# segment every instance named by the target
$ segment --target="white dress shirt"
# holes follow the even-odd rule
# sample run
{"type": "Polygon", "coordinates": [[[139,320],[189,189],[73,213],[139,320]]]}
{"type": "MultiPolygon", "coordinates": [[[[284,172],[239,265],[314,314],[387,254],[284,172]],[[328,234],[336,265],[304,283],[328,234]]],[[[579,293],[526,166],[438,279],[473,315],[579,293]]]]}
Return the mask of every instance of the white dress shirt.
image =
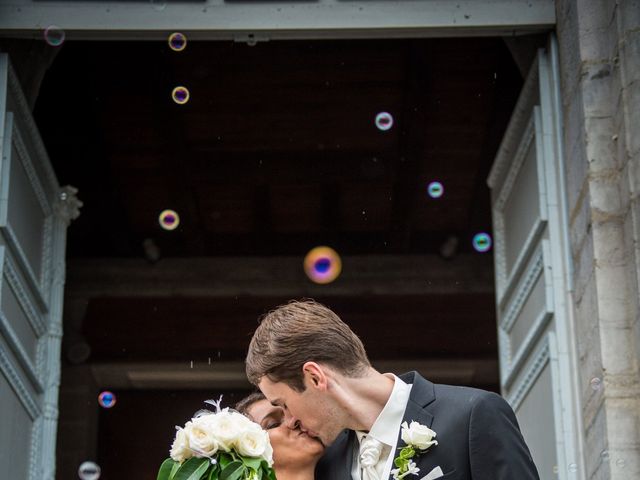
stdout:
{"type": "Polygon", "coordinates": [[[353,445],[352,480],[361,480],[361,468],[359,455],[360,443],[365,435],[369,435],[384,444],[376,469],[380,479],[388,479],[393,465],[399,432],[409,398],[412,385],[406,383],[392,373],[384,373],[390,378],[394,378],[394,386],[390,397],[368,433],[356,430],[357,442],[353,445]]]}

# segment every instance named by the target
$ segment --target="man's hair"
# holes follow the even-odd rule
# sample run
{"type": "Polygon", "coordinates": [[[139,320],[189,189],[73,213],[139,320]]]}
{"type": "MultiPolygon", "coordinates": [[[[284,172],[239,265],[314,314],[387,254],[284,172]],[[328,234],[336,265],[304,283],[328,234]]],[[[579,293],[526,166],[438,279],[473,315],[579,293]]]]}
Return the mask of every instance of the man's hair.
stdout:
{"type": "Polygon", "coordinates": [[[325,364],[345,376],[356,377],[361,376],[370,364],[362,342],[354,333],[335,313],[325,306],[310,299],[292,301],[276,308],[263,316],[260,324],[254,334],[250,344],[246,360],[246,371],[249,381],[256,386],[264,376],[275,382],[282,382],[298,392],[304,391],[302,366],[309,361],[325,364]]]}
{"type": "Polygon", "coordinates": [[[250,418],[255,421],[255,420],[248,412],[249,408],[255,403],[262,400],[267,400],[263,393],[259,392],[254,392],[249,395],[238,402],[235,406],[235,410],[244,415],[250,418]]]}

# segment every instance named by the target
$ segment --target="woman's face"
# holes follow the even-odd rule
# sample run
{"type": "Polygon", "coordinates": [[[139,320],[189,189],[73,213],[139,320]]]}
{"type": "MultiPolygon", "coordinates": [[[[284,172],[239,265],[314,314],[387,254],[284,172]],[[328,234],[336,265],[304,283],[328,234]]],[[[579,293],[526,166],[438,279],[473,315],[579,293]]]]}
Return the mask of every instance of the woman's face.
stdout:
{"type": "Polygon", "coordinates": [[[273,450],[274,468],[297,468],[310,464],[314,465],[323,454],[324,448],[320,441],[309,436],[298,429],[289,429],[283,422],[284,413],[280,407],[273,406],[267,399],[256,401],[248,407],[247,412],[252,419],[261,425],[263,429],[267,430],[273,450]]]}

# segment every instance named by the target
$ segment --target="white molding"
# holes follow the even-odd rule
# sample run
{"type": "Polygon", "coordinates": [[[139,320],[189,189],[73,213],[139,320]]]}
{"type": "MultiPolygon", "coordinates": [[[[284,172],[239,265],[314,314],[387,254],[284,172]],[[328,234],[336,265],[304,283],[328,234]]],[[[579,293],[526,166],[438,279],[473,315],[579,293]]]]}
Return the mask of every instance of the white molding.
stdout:
{"type": "Polygon", "coordinates": [[[487,179],[487,184],[493,191],[498,187],[498,183],[502,178],[504,173],[509,167],[512,161],[514,154],[521,142],[522,132],[526,127],[530,120],[531,111],[537,95],[539,66],[537,57],[533,63],[528,74],[508,125],[489,175],[487,179]]]}
{"type": "Polygon", "coordinates": [[[501,316],[500,327],[505,331],[510,332],[527,299],[529,298],[535,284],[543,271],[544,265],[544,261],[542,249],[540,248],[533,258],[526,273],[523,281],[518,290],[518,294],[509,303],[505,316],[501,316]]]}
{"type": "Polygon", "coordinates": [[[22,404],[32,420],[36,420],[41,413],[41,410],[37,401],[26,387],[4,350],[0,348],[0,369],[4,374],[22,404]]]}
{"type": "Polygon", "coordinates": [[[533,358],[533,361],[528,370],[524,371],[524,376],[512,393],[507,397],[507,401],[515,412],[516,412],[520,405],[535,383],[544,368],[548,362],[550,357],[549,342],[546,336],[541,346],[533,358]]]}
{"type": "MultiPolygon", "coordinates": [[[[21,366],[37,393],[42,393],[44,390],[41,382],[32,363],[32,362],[21,343],[16,334],[10,326],[8,321],[3,313],[0,311],[0,333],[2,333],[5,340],[13,352],[21,366]]],[[[39,339],[35,339],[38,343],[37,349],[40,343],[39,339]]]]}
{"type": "MultiPolygon", "coordinates": [[[[10,140],[8,151],[4,154],[2,169],[0,173],[3,183],[1,188],[3,197],[0,207],[0,230],[7,241],[7,246],[14,255],[27,282],[36,300],[41,308],[46,311],[49,306],[43,291],[42,276],[38,278],[33,270],[25,253],[20,244],[8,218],[10,179],[11,169],[15,167],[11,149],[16,133],[19,138],[19,133],[14,122],[14,114],[7,112],[6,117],[6,131],[8,135],[4,138],[10,140]]],[[[36,175],[32,163],[25,157],[17,159],[24,165],[28,176],[36,175]],[[30,165],[25,167],[25,162],[30,165]],[[30,167],[31,173],[27,172],[30,167]]],[[[35,191],[40,189],[42,195],[42,186],[35,176],[36,185],[32,185],[35,191]]],[[[42,243],[49,241],[43,232],[42,243]]],[[[26,151],[19,152],[18,148],[18,157],[22,157],[26,151]]],[[[45,265],[41,264],[40,269],[44,270],[45,265]]],[[[46,218],[46,212],[42,211],[43,217],[46,218]]],[[[45,251],[40,251],[42,256],[45,251]]],[[[47,201],[41,198],[39,201],[47,201]]]]}
{"type": "Polygon", "coordinates": [[[47,25],[59,25],[65,29],[68,39],[163,40],[173,31],[182,31],[192,40],[228,40],[245,41],[250,33],[263,40],[351,38],[394,38],[460,36],[509,36],[553,30],[556,21],[554,0],[456,0],[406,0],[396,1],[338,0],[243,2],[227,2],[223,0],[207,0],[191,3],[187,2],[159,1],[154,5],[148,2],[125,2],[109,1],[97,2],[63,1],[1,0],[0,5],[0,30],[5,36],[34,38],[47,25]]]}
{"type": "MultiPolygon", "coordinates": [[[[508,389],[511,385],[519,373],[522,367],[526,362],[529,354],[553,317],[553,312],[544,311],[539,313],[534,323],[520,346],[513,357],[510,366],[504,373],[504,377],[501,382],[503,388],[508,389]]],[[[512,349],[510,341],[509,348],[512,349]]]]}
{"type": "MultiPolygon", "coordinates": [[[[53,195],[60,188],[47,152],[36,125],[16,74],[10,62],[7,59],[8,71],[8,95],[11,97],[6,100],[8,105],[9,100],[15,102],[16,112],[19,122],[25,125],[30,145],[34,147],[35,151],[35,155],[38,160],[37,166],[41,169],[44,177],[42,180],[46,180],[48,186],[53,195]]],[[[8,54],[0,53],[0,56],[4,56],[8,58],[8,54]]]]}
{"type": "Polygon", "coordinates": [[[30,184],[34,191],[44,217],[50,215],[51,211],[51,207],[43,187],[30,156],[29,152],[25,144],[17,122],[13,122],[12,142],[19,156],[19,159],[28,177],[30,184]]]}
{"type": "MultiPolygon", "coordinates": [[[[527,123],[521,133],[521,137],[514,154],[506,176],[499,188],[494,182],[491,187],[498,190],[492,208],[494,222],[495,244],[494,256],[498,306],[502,309],[506,298],[514,287],[514,280],[519,276],[535,245],[544,230],[547,221],[546,204],[546,189],[544,185],[544,168],[542,154],[538,145],[541,132],[539,113],[537,107],[533,107],[527,123]],[[504,216],[504,207],[512,192],[515,183],[527,157],[527,153],[534,142],[536,146],[535,156],[536,168],[538,179],[538,216],[533,223],[521,250],[510,271],[507,271],[505,238],[506,234],[504,216]]],[[[506,155],[499,160],[504,163],[507,159],[506,155]]],[[[491,175],[496,175],[497,170],[493,170],[491,175]]],[[[506,168],[505,163],[499,168],[506,168]]],[[[515,144],[513,138],[511,143],[515,144]]]]}
{"type": "Polygon", "coordinates": [[[42,336],[47,332],[47,327],[45,322],[34,308],[30,301],[29,296],[18,276],[17,272],[10,255],[9,256],[5,251],[3,255],[4,259],[2,273],[7,279],[8,282],[27,318],[32,328],[38,337],[42,336]]]}

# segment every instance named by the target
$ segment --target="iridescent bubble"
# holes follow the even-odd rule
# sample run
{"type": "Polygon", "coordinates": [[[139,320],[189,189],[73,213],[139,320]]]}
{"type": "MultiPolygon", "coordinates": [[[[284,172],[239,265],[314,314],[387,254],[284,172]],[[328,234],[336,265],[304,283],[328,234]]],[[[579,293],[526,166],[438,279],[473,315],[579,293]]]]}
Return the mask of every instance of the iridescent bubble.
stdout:
{"type": "Polygon", "coordinates": [[[577,464],[573,463],[570,463],[568,467],[569,472],[573,473],[577,472],[578,468],[577,464]]]}
{"type": "Polygon", "coordinates": [[[178,215],[175,211],[167,209],[161,212],[159,216],[159,223],[162,228],[169,231],[174,230],[179,226],[180,220],[178,215]]]}
{"type": "Polygon", "coordinates": [[[95,480],[99,479],[101,474],[101,470],[99,466],[95,463],[91,461],[84,461],[80,466],[78,470],[78,475],[81,480],[95,480]]]}
{"type": "Polygon", "coordinates": [[[437,181],[434,181],[428,184],[428,193],[430,197],[436,199],[441,197],[444,193],[444,189],[443,184],[437,181]]]}
{"type": "Polygon", "coordinates": [[[595,391],[599,390],[601,388],[602,384],[602,380],[600,378],[594,377],[590,382],[591,388],[595,391]]]}
{"type": "Polygon", "coordinates": [[[311,281],[320,284],[327,284],[333,281],[340,275],[342,267],[340,256],[332,248],[325,246],[318,246],[309,251],[304,260],[304,268],[305,272],[311,281]]]}
{"type": "Polygon", "coordinates": [[[114,393],[109,391],[104,391],[99,394],[98,399],[99,404],[104,408],[112,408],[116,403],[116,397],[114,393]]]}
{"type": "Polygon", "coordinates": [[[616,461],[616,465],[620,468],[624,468],[626,464],[626,461],[622,458],[618,458],[616,461]]]}
{"type": "Polygon", "coordinates": [[[187,44],[187,39],[185,35],[179,32],[175,32],[170,35],[168,39],[168,43],[170,48],[174,51],[178,52],[184,50],[187,44]]]}
{"type": "Polygon", "coordinates": [[[601,454],[601,458],[605,461],[608,461],[610,459],[610,455],[608,450],[604,450],[601,454]]]}
{"type": "Polygon", "coordinates": [[[60,46],[63,44],[66,37],[64,30],[59,27],[54,25],[49,25],[44,31],[44,38],[47,44],[51,46],[56,47],[60,46]]]}
{"type": "Polygon", "coordinates": [[[559,470],[557,465],[554,465],[553,468],[553,472],[554,474],[558,474],[559,470]]]}
{"type": "Polygon", "coordinates": [[[484,253],[490,250],[492,245],[492,240],[490,234],[483,232],[481,232],[474,235],[472,243],[475,250],[481,253],[484,253]]]}
{"type": "Polygon", "coordinates": [[[375,124],[378,129],[382,131],[386,131],[392,128],[394,122],[391,114],[387,112],[381,112],[376,115],[375,120],[375,124]]]}
{"type": "Polygon", "coordinates": [[[187,88],[182,86],[178,86],[173,89],[172,93],[172,97],[175,103],[182,105],[187,103],[190,97],[190,94],[187,88]]]}

